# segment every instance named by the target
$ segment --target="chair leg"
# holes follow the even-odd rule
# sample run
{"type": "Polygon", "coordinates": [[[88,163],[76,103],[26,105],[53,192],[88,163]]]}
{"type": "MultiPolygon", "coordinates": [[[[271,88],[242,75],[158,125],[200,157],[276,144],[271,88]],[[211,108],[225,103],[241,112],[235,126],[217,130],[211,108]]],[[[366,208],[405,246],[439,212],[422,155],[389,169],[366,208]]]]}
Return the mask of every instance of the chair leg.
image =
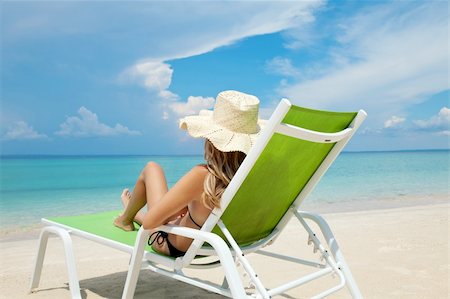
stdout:
{"type": "Polygon", "coordinates": [[[255,287],[260,294],[262,298],[267,299],[271,297],[267,290],[262,283],[258,276],[249,262],[245,257],[245,254],[241,250],[239,246],[234,239],[222,221],[218,221],[218,225],[234,250],[236,257],[237,261],[242,265],[244,269],[248,274],[252,283],[256,286],[255,287]]]}
{"type": "Polygon", "coordinates": [[[40,234],[38,250],[34,265],[30,287],[30,293],[32,292],[38,287],[41,275],[44,257],[45,255],[48,238],[49,233],[43,229],[40,234]]]}
{"type": "Polygon", "coordinates": [[[235,261],[228,247],[225,242],[219,237],[216,235],[207,241],[214,249],[219,257],[220,261],[225,273],[224,281],[222,285],[228,287],[234,299],[235,298],[247,298],[247,296],[244,288],[239,274],[236,267],[235,261]]]}
{"type": "Polygon", "coordinates": [[[313,213],[301,211],[296,211],[295,214],[298,218],[310,219],[318,225],[329,247],[334,258],[339,265],[339,268],[342,272],[345,278],[347,287],[353,298],[363,298],[361,293],[347,264],[342,253],[334,236],[327,222],[320,215],[313,213]]]}
{"type": "Polygon", "coordinates": [[[43,264],[45,254],[49,235],[52,233],[60,237],[63,242],[65,252],[65,256],[66,264],[68,272],[69,280],[69,287],[72,298],[81,299],[81,296],[78,278],[76,269],[75,258],[73,253],[73,249],[72,242],[70,235],[66,230],[60,228],[47,226],[43,229],[40,234],[38,251],[35,261],[34,266],[30,287],[30,292],[31,292],[38,287],[41,275],[43,264]]]}
{"type": "MultiPolygon", "coordinates": [[[[229,290],[233,298],[247,298],[247,297],[238,272],[235,265],[233,257],[226,243],[217,235],[209,233],[200,234],[200,231],[193,229],[181,227],[167,227],[163,226],[159,228],[167,232],[195,239],[198,239],[211,245],[215,251],[225,272],[225,278],[229,287],[229,290]]],[[[138,278],[141,268],[143,260],[149,232],[145,230],[141,227],[136,238],[123,293],[122,295],[122,299],[132,299],[134,294],[138,278]]],[[[183,267],[183,262],[181,258],[175,261],[175,272],[178,273],[183,267]]],[[[179,280],[186,282],[194,282],[190,279],[179,279],[184,275],[177,275],[179,280]]],[[[198,283],[193,285],[195,285],[203,287],[209,284],[202,283],[198,283]]]]}
{"type": "Polygon", "coordinates": [[[141,226],[138,233],[132,255],[126,280],[122,296],[122,299],[133,299],[135,290],[137,283],[138,277],[140,272],[145,248],[149,235],[148,231],[144,230],[141,226]]]}

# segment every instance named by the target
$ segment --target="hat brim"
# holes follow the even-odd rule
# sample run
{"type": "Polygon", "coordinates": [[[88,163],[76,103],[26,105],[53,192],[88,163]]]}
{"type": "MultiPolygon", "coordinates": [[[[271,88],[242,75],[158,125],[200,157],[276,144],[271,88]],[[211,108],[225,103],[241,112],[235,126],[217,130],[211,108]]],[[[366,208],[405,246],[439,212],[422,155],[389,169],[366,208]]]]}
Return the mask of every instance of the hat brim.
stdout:
{"type": "Polygon", "coordinates": [[[240,133],[231,131],[215,123],[213,119],[213,111],[207,110],[201,110],[199,115],[183,117],[180,121],[180,128],[186,130],[193,138],[200,138],[200,137],[208,139],[215,147],[221,151],[226,152],[239,151],[248,154],[248,153],[255,142],[266,122],[265,120],[258,120],[257,125],[257,132],[252,134],[240,133]]]}

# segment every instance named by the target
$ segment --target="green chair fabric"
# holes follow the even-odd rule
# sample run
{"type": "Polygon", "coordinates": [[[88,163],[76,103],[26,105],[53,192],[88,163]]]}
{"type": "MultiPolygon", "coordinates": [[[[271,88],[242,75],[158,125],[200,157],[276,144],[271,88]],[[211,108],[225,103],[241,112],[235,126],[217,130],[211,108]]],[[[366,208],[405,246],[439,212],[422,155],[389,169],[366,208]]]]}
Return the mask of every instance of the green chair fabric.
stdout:
{"type": "MultiPolygon", "coordinates": [[[[137,234],[137,230],[131,232],[127,232],[114,226],[112,221],[121,213],[120,209],[116,211],[111,211],[99,213],[74,216],[54,217],[45,218],[51,221],[59,223],[89,233],[127,245],[134,246],[137,234]]],[[[146,251],[157,253],[148,244],[146,247],[146,251]]]]}
{"type": "MultiPolygon", "coordinates": [[[[221,218],[239,245],[247,245],[266,237],[271,233],[283,216],[332,148],[335,144],[315,143],[275,133],[270,140],[227,208],[221,218]]],[[[357,113],[345,113],[321,111],[292,106],[282,122],[311,130],[327,133],[338,132],[348,127],[357,113]]],[[[225,238],[218,227],[214,227],[213,232],[225,238]]]]}

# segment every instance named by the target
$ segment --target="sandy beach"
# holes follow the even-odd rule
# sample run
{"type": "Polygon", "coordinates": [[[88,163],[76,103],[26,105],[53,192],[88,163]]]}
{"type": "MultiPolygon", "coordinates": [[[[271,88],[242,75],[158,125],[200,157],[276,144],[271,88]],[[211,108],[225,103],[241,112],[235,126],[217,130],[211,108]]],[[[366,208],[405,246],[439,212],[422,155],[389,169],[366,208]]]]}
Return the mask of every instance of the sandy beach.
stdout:
{"type": "MultiPolygon", "coordinates": [[[[369,208],[367,203],[358,205],[352,204],[338,204],[310,208],[320,210],[332,228],[346,259],[365,298],[449,298],[449,209],[448,198],[432,199],[416,199],[371,203],[369,208]]],[[[32,294],[28,294],[28,290],[37,243],[37,230],[3,235],[1,243],[0,298],[70,298],[62,244],[58,238],[50,238],[39,290],[32,294]]],[[[126,275],[129,258],[127,254],[74,236],[74,247],[83,298],[120,298],[126,275]]],[[[223,297],[149,272],[141,272],[136,292],[135,298],[221,298],[223,297]]],[[[311,247],[306,246],[307,236],[299,230],[299,224],[293,219],[271,250],[309,257],[313,256],[311,247]]],[[[290,277],[304,270],[284,264],[278,264],[277,270],[271,259],[262,263],[262,257],[256,255],[251,257],[262,280],[269,286],[276,286],[280,279],[290,277]]],[[[318,283],[314,283],[291,290],[277,298],[308,298],[322,290],[323,286],[336,280],[330,278],[318,283]]],[[[189,270],[189,272],[201,278],[221,281],[221,268],[208,270],[189,270]]],[[[350,298],[348,291],[344,289],[329,298],[350,298]]]]}

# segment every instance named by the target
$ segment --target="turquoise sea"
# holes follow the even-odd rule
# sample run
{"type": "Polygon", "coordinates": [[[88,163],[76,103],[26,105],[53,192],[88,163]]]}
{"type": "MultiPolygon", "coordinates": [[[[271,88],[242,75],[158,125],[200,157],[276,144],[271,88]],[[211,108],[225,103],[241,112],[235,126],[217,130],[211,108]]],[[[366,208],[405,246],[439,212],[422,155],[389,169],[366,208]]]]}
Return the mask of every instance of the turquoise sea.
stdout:
{"type": "MultiPolygon", "coordinates": [[[[38,224],[42,217],[50,216],[80,214],[121,208],[120,193],[124,187],[132,188],[136,177],[147,161],[157,161],[165,169],[168,182],[171,187],[186,171],[195,165],[203,162],[202,156],[2,156],[0,162],[0,224],[2,230],[38,224]]],[[[362,201],[377,199],[396,199],[409,196],[449,196],[449,173],[450,151],[405,151],[403,152],[363,152],[359,153],[347,152],[341,154],[324,177],[308,200],[314,202],[362,201]]]]}

